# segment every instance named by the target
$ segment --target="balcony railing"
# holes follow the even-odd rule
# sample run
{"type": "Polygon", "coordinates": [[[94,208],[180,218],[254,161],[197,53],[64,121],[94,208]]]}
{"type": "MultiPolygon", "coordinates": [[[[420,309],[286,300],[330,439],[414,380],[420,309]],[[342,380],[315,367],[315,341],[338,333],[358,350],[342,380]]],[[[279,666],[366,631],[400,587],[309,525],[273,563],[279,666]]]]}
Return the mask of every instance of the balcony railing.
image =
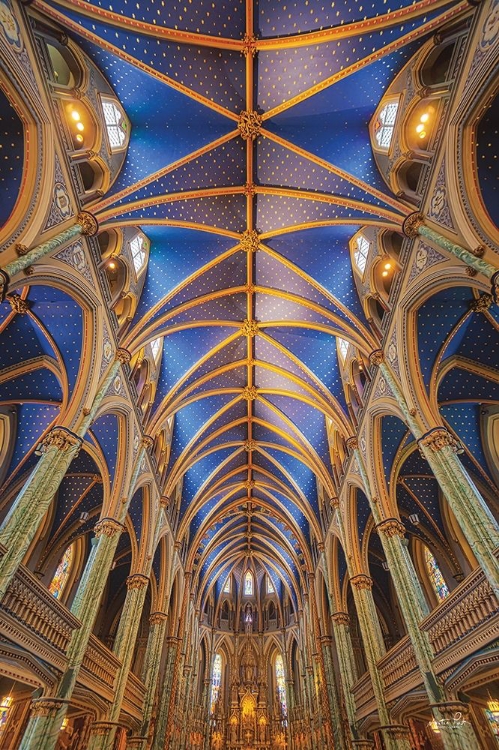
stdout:
{"type": "MultiPolygon", "coordinates": [[[[499,603],[481,569],[475,569],[421,624],[421,629],[427,632],[435,654],[434,667],[436,674],[440,675],[499,638],[499,603]]],[[[386,690],[385,695],[388,703],[415,689],[421,689],[423,682],[409,638],[406,636],[387,652],[377,665],[381,673],[386,690]]],[[[376,710],[372,686],[369,674],[365,673],[353,687],[358,719],[363,718],[376,710]]]]}
{"type": "MultiPolygon", "coordinates": [[[[40,658],[57,672],[63,673],[67,667],[66,652],[72,632],[80,627],[81,623],[67,608],[51,595],[45,586],[24,566],[20,566],[0,605],[0,635],[15,645],[40,658]]],[[[91,635],[78,680],[77,685],[83,687],[108,702],[112,701],[114,681],[121,662],[99,639],[91,635]]],[[[144,685],[136,676],[130,673],[127,683],[123,708],[129,714],[136,718],[140,718],[144,695],[144,685]]]]}

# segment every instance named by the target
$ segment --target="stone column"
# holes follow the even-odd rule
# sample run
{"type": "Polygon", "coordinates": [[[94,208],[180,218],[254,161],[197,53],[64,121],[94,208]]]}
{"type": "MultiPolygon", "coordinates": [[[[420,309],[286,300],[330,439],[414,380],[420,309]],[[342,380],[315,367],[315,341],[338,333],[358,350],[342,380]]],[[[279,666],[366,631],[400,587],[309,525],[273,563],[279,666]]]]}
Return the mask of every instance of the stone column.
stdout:
{"type": "Polygon", "coordinates": [[[121,663],[114,682],[113,701],[107,712],[105,723],[109,725],[105,734],[92,734],[87,750],[112,750],[119,721],[121,708],[134,651],[137,633],[140,625],[141,615],[149,581],[148,576],[137,573],[128,577],[126,581],[127,593],[121,616],[113,651],[121,663]]]}
{"type": "Polygon", "coordinates": [[[71,608],[72,613],[81,621],[81,626],[72,633],[67,652],[67,664],[66,671],[58,684],[55,698],[61,702],[61,707],[52,720],[54,726],[46,730],[44,735],[36,736],[36,716],[30,717],[19,750],[55,750],[58,732],[67,711],[67,705],[71,698],[79,673],[98,611],[101,599],[113,561],[120,534],[124,528],[123,524],[132,497],[146,447],[152,445],[152,439],[146,436],[136,458],[135,467],[130,481],[127,502],[121,505],[119,520],[111,518],[102,518],[95,527],[95,538],[92,544],[92,549],[71,608]],[[37,736],[38,745],[34,743],[37,736]]]}
{"type": "Polygon", "coordinates": [[[332,651],[333,645],[333,639],[329,636],[324,635],[320,638],[324,664],[326,685],[329,696],[329,704],[331,708],[331,718],[333,730],[334,746],[335,750],[342,750],[348,748],[348,741],[345,735],[345,729],[335,676],[332,651]]]}
{"type": "Polygon", "coordinates": [[[483,249],[479,248],[473,252],[466,249],[440,234],[435,230],[426,225],[424,215],[418,212],[413,212],[406,217],[402,227],[404,234],[408,237],[414,238],[422,236],[428,239],[439,247],[443,249],[465,263],[469,268],[486,276],[491,282],[491,291],[494,301],[498,303],[499,283],[499,268],[487,262],[482,259],[483,249]]]}
{"type": "Polygon", "coordinates": [[[434,716],[440,726],[440,738],[446,750],[479,750],[479,745],[470,723],[465,726],[466,732],[460,728],[458,733],[453,726],[444,721],[438,705],[446,705],[447,698],[444,690],[437,680],[433,667],[434,656],[428,634],[420,629],[420,624],[428,610],[423,594],[419,585],[417,575],[407,550],[404,526],[396,519],[388,519],[377,524],[377,530],[379,534],[395,587],[406,627],[434,716]]]}
{"type": "Polygon", "coordinates": [[[383,350],[375,350],[369,356],[370,363],[378,366],[390,388],[405,418],[407,425],[418,442],[420,450],[426,459],[464,534],[473,552],[480,564],[495,594],[499,597],[499,565],[495,552],[499,544],[499,527],[483,498],[459,459],[457,454],[460,448],[457,442],[444,427],[436,427],[424,434],[415,417],[415,411],[410,409],[398,382],[385,361],[383,350]]]}
{"type": "Polygon", "coordinates": [[[176,658],[176,654],[179,647],[179,643],[177,637],[166,637],[166,647],[167,651],[165,669],[163,680],[163,686],[158,707],[156,727],[152,750],[164,750],[165,746],[165,738],[168,720],[168,713],[172,688],[174,665],[176,658]]]}
{"type": "Polygon", "coordinates": [[[17,497],[3,523],[0,532],[0,542],[8,549],[0,561],[0,599],[3,597],[18,567],[22,561],[71,463],[80,449],[85,435],[105,395],[121,364],[130,361],[131,354],[126,349],[118,349],[115,360],[107,372],[93,401],[92,408],[85,413],[81,422],[75,433],[64,427],[54,427],[37,448],[40,459],[17,497]]]}
{"type": "Polygon", "coordinates": [[[335,729],[335,738],[338,737],[338,742],[342,741],[341,732],[341,717],[339,716],[334,687],[331,674],[328,680],[322,645],[319,620],[315,595],[315,579],[313,575],[309,573],[309,595],[312,625],[318,657],[319,677],[319,683],[321,707],[328,745],[333,746],[333,726],[335,729]]]}
{"type": "Polygon", "coordinates": [[[19,257],[15,260],[10,262],[0,269],[0,302],[4,300],[8,287],[10,279],[13,276],[76,237],[81,235],[90,236],[97,234],[98,230],[98,223],[96,218],[89,212],[83,211],[77,215],[75,224],[62,231],[43,244],[31,249],[26,248],[22,245],[16,246],[19,257]]]}

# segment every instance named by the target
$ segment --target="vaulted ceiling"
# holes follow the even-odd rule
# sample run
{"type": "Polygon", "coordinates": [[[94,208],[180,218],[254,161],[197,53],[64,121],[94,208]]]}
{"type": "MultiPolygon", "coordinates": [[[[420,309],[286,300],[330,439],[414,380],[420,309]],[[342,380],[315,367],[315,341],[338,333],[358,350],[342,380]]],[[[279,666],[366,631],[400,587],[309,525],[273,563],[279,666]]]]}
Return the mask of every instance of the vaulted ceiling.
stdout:
{"type": "Polygon", "coordinates": [[[379,345],[364,316],[353,278],[348,240],[363,225],[397,228],[409,210],[390,195],[375,166],[367,126],[388,84],[431,31],[461,8],[453,1],[353,0],[349,4],[335,0],[99,0],[35,0],[34,6],[62,24],[109,78],[133,125],[125,167],[97,210],[102,230],[125,225],[140,226],[152,242],[147,277],[138,310],[122,344],[134,352],[160,335],[164,337],[160,382],[146,432],[151,434],[174,414],[174,432],[165,494],[173,494],[179,481],[183,482],[179,536],[189,534],[190,562],[195,560],[203,593],[251,554],[297,598],[314,535],[319,536],[318,481],[327,497],[334,495],[327,426],[347,437],[354,433],[345,404],[335,337],[342,337],[366,354],[379,345]]]}

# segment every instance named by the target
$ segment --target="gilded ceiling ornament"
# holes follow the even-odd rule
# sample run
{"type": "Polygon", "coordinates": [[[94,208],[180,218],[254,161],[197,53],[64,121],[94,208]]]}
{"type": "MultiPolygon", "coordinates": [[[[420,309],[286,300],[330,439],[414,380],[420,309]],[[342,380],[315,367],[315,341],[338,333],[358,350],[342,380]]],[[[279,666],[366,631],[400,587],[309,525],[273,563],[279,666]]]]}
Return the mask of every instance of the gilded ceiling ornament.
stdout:
{"type": "Polygon", "coordinates": [[[240,246],[245,252],[256,252],[258,248],[259,244],[259,236],[257,230],[246,230],[241,233],[240,246]]]}
{"type": "Polygon", "coordinates": [[[360,574],[350,578],[350,583],[358,590],[363,590],[372,589],[373,579],[369,576],[364,574],[360,574]]]}
{"type": "Polygon", "coordinates": [[[243,389],[242,393],[242,397],[244,400],[251,401],[256,400],[258,396],[257,388],[254,386],[247,386],[243,389]]]}
{"type": "Polygon", "coordinates": [[[245,140],[254,140],[259,136],[262,123],[262,116],[257,112],[253,110],[248,111],[244,110],[239,115],[238,127],[241,137],[245,140]]]}
{"type": "Polygon", "coordinates": [[[246,489],[250,489],[254,488],[256,483],[255,482],[254,480],[246,480],[243,484],[243,485],[246,489]]]}
{"type": "Polygon", "coordinates": [[[116,360],[118,360],[121,364],[125,364],[130,362],[132,354],[127,349],[120,347],[119,347],[116,352],[116,360]]]}
{"type": "Polygon", "coordinates": [[[402,225],[402,229],[404,234],[408,237],[413,238],[418,236],[418,230],[424,223],[424,215],[419,212],[413,212],[406,217],[402,225]]]}
{"type": "Polygon", "coordinates": [[[246,33],[242,40],[242,53],[246,56],[250,55],[254,57],[257,51],[257,37],[252,34],[246,33]]]}
{"type": "Polygon", "coordinates": [[[247,440],[243,442],[244,451],[251,452],[257,448],[257,442],[254,440],[247,440]]]}
{"type": "Polygon", "coordinates": [[[247,336],[254,337],[258,332],[258,323],[254,320],[249,320],[247,319],[242,322],[241,329],[242,333],[247,336]]]}
{"type": "Polygon", "coordinates": [[[433,452],[437,452],[446,447],[450,447],[456,453],[461,451],[461,447],[458,441],[443,427],[438,427],[429,431],[429,432],[417,441],[420,447],[429,447],[433,452]]]}
{"type": "Polygon", "coordinates": [[[250,284],[246,286],[246,292],[250,294],[252,294],[254,293],[256,288],[255,285],[251,284],[250,284]]]}
{"type": "Polygon", "coordinates": [[[378,349],[373,351],[369,355],[369,361],[371,365],[377,366],[381,365],[384,361],[384,353],[382,349],[378,349]]]}
{"type": "Polygon", "coordinates": [[[248,196],[251,197],[255,195],[256,193],[256,188],[255,184],[251,182],[247,182],[244,186],[244,195],[248,197],[248,196]]]}
{"type": "Polygon", "coordinates": [[[18,257],[22,257],[26,255],[29,251],[29,249],[26,245],[20,244],[16,244],[14,247],[15,252],[18,257]]]}
{"type": "Polygon", "coordinates": [[[154,444],[154,440],[151,436],[145,435],[144,435],[141,442],[142,446],[147,450],[152,448],[154,444]]]}
{"type": "Polygon", "coordinates": [[[359,445],[357,436],[351,436],[353,437],[349,437],[346,441],[346,445],[349,450],[353,450],[354,451],[358,449],[359,445]]]}
{"type": "Polygon", "coordinates": [[[404,526],[401,522],[394,518],[389,518],[376,525],[376,529],[378,533],[382,532],[386,537],[391,538],[395,536],[404,537],[406,531],[404,526]]]}
{"type": "Polygon", "coordinates": [[[124,528],[123,525],[114,519],[110,518],[104,518],[95,525],[94,530],[95,535],[98,539],[102,535],[109,537],[111,537],[117,534],[121,534],[124,528]]]}
{"type": "Polygon", "coordinates": [[[97,234],[99,227],[98,222],[95,216],[89,212],[83,211],[78,214],[76,220],[76,224],[80,224],[81,228],[81,233],[86,236],[92,236],[97,234]]]}
{"type": "Polygon", "coordinates": [[[16,293],[8,294],[6,298],[10,304],[13,312],[20,314],[24,314],[28,312],[29,308],[28,302],[16,293]]]}
{"type": "Polygon", "coordinates": [[[483,294],[470,302],[470,310],[478,313],[487,311],[493,303],[493,299],[492,295],[488,294],[483,294]]]}

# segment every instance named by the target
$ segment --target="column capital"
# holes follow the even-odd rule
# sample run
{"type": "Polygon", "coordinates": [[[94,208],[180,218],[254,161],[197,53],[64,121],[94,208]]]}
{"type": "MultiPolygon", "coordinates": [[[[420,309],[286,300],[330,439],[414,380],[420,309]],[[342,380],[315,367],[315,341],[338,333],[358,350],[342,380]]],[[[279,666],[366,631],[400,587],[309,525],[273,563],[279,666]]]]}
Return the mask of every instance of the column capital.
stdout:
{"type": "Polygon", "coordinates": [[[83,441],[79,436],[64,427],[55,426],[42,440],[37,447],[36,452],[37,455],[43,455],[50,447],[54,447],[63,452],[76,449],[79,450],[83,441]]]}
{"type": "Polygon", "coordinates": [[[461,447],[457,440],[453,437],[445,427],[440,426],[431,429],[416,441],[420,449],[425,447],[431,449],[432,452],[438,452],[447,447],[451,447],[454,453],[461,452],[461,447]]]}
{"type": "Polygon", "coordinates": [[[341,612],[336,612],[331,615],[331,619],[335,624],[349,626],[350,624],[350,618],[348,613],[340,611],[341,612]]]}
{"type": "Polygon", "coordinates": [[[350,578],[350,583],[358,590],[367,590],[367,589],[371,590],[373,585],[373,579],[369,576],[365,574],[359,574],[350,578]]]}
{"type": "Polygon", "coordinates": [[[11,293],[6,296],[6,301],[8,301],[11,306],[12,311],[18,314],[26,314],[29,310],[29,304],[27,300],[22,298],[19,294],[15,293],[11,293]]]}
{"type": "Polygon", "coordinates": [[[425,218],[423,214],[417,211],[409,214],[404,220],[402,226],[402,231],[406,237],[413,238],[418,236],[418,230],[425,222],[425,218]]]}
{"type": "Polygon", "coordinates": [[[95,216],[91,213],[87,211],[81,211],[77,216],[76,221],[81,227],[81,233],[86,236],[93,236],[97,234],[99,229],[98,221],[95,216]]]}
{"type": "Polygon", "coordinates": [[[130,362],[132,357],[131,353],[125,348],[119,347],[116,351],[115,359],[122,364],[126,364],[130,362]]]}
{"type": "Polygon", "coordinates": [[[70,702],[69,700],[60,699],[52,697],[41,697],[31,701],[30,707],[30,713],[32,717],[36,716],[45,717],[53,715],[70,702]]]}
{"type": "Polygon", "coordinates": [[[384,351],[381,349],[377,349],[370,352],[369,357],[369,362],[371,365],[378,366],[382,364],[385,360],[384,351]]]}
{"type": "Polygon", "coordinates": [[[156,611],[150,614],[149,621],[150,625],[158,625],[162,623],[167,621],[168,617],[167,613],[160,611],[156,611]]]}
{"type": "Polygon", "coordinates": [[[358,449],[359,445],[357,436],[352,436],[346,439],[346,445],[349,450],[354,450],[358,449]]]}
{"type": "Polygon", "coordinates": [[[152,448],[154,444],[154,438],[148,435],[144,435],[141,442],[142,446],[147,450],[152,448]]]}
{"type": "Polygon", "coordinates": [[[96,537],[100,537],[102,535],[109,537],[112,537],[116,534],[121,534],[124,529],[124,525],[112,518],[106,518],[101,519],[94,527],[94,532],[96,537]]]}
{"type": "Polygon", "coordinates": [[[330,504],[333,509],[338,509],[340,506],[340,501],[339,497],[335,496],[336,497],[331,497],[329,500],[330,504]]]}
{"type": "Polygon", "coordinates": [[[170,497],[166,496],[161,496],[159,500],[160,506],[166,510],[169,508],[170,502],[171,501],[170,497]]]}
{"type": "Polygon", "coordinates": [[[148,577],[140,573],[136,573],[131,575],[126,578],[126,583],[127,589],[141,589],[148,585],[149,581],[148,577]]]}
{"type": "Polygon", "coordinates": [[[106,736],[112,732],[113,730],[123,726],[123,725],[118,722],[108,721],[100,721],[94,722],[91,726],[91,733],[95,736],[106,736]]]}
{"type": "Polygon", "coordinates": [[[406,740],[406,741],[410,739],[410,731],[408,727],[404,725],[397,725],[386,725],[378,727],[378,731],[382,733],[387,739],[390,739],[395,741],[406,740]]]}
{"type": "Polygon", "coordinates": [[[406,532],[405,526],[396,518],[389,518],[377,524],[375,528],[378,534],[383,533],[386,537],[391,538],[395,536],[404,537],[406,532]]]}
{"type": "Polygon", "coordinates": [[[319,639],[321,644],[325,646],[330,646],[333,644],[333,640],[331,636],[327,635],[321,635],[319,639]]]}
{"type": "Polygon", "coordinates": [[[454,722],[467,721],[470,710],[470,706],[460,701],[456,700],[457,701],[452,701],[430,704],[430,708],[437,709],[442,716],[446,723],[450,724],[454,722]]]}

